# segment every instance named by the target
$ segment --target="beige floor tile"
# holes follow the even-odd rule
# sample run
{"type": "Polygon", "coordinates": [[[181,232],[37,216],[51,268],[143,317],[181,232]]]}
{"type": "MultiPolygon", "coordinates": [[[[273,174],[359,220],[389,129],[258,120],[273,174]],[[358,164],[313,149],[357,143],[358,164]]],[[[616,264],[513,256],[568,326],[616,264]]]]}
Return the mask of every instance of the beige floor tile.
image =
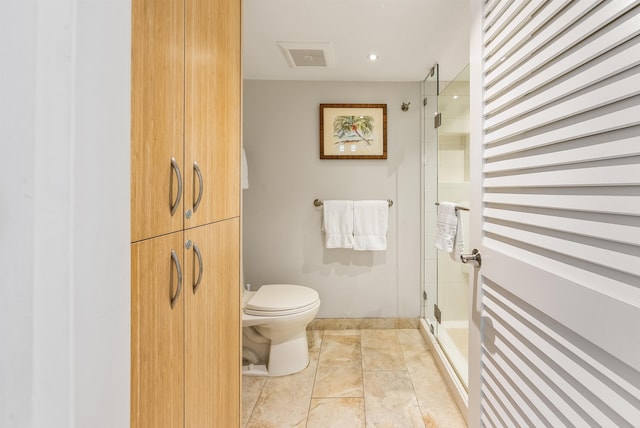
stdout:
{"type": "Polygon", "coordinates": [[[363,397],[363,385],[361,361],[358,359],[354,361],[340,362],[321,362],[318,368],[312,396],[313,398],[348,397],[363,397]]]}
{"type": "Polygon", "coordinates": [[[327,428],[332,427],[361,428],[365,427],[364,402],[364,398],[324,398],[322,399],[312,399],[310,409],[309,416],[306,428],[327,428]]]}
{"type": "Polygon", "coordinates": [[[416,427],[437,428],[466,426],[425,341],[418,329],[386,330],[351,330],[320,330],[308,332],[311,362],[308,368],[294,375],[273,378],[243,377],[243,425],[248,428],[327,427],[376,427],[416,427]]]}
{"type": "Polygon", "coordinates": [[[413,388],[411,380],[407,371],[386,371],[382,372],[364,372],[365,414],[367,427],[388,427],[409,428],[413,427],[424,428],[423,418],[413,388]]]}
{"type": "Polygon", "coordinates": [[[361,359],[361,337],[358,335],[328,335],[324,338],[319,358],[321,362],[341,362],[345,361],[350,362],[361,359]]]}
{"type": "Polygon", "coordinates": [[[397,330],[398,341],[399,341],[406,364],[408,364],[410,359],[414,358],[418,358],[423,355],[430,352],[429,347],[418,330],[397,330]]]}
{"type": "Polygon", "coordinates": [[[404,370],[406,367],[399,341],[395,330],[361,330],[362,355],[363,371],[396,370],[404,370]]]}
{"type": "Polygon", "coordinates": [[[242,426],[245,427],[253,411],[266,380],[266,377],[248,376],[242,376],[242,426]]]}
{"type": "Polygon", "coordinates": [[[263,428],[267,427],[288,428],[305,428],[318,359],[318,353],[310,352],[310,362],[308,367],[301,372],[287,376],[267,378],[254,410],[247,424],[247,428],[263,428]]]}
{"type": "Polygon", "coordinates": [[[433,358],[431,352],[421,353],[406,359],[409,373],[414,386],[415,393],[425,418],[431,421],[431,426],[438,427],[466,427],[466,424],[433,358]]]}
{"type": "Polygon", "coordinates": [[[361,348],[359,335],[327,335],[324,339],[319,361],[312,397],[363,397],[362,377],[361,348]]]}

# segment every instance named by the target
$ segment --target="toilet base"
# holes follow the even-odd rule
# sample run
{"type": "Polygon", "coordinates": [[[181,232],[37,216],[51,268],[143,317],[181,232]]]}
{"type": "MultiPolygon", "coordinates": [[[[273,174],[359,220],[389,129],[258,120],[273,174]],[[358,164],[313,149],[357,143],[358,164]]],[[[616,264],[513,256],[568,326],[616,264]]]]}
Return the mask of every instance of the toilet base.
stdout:
{"type": "Polygon", "coordinates": [[[242,366],[242,375],[253,376],[269,376],[269,374],[267,370],[266,365],[258,365],[250,363],[250,364],[242,366]]]}
{"type": "Polygon", "coordinates": [[[267,365],[259,364],[250,364],[242,367],[242,374],[250,376],[282,376],[296,373],[306,368],[309,363],[309,356],[306,330],[303,331],[283,342],[278,343],[276,339],[271,341],[267,365]]]}

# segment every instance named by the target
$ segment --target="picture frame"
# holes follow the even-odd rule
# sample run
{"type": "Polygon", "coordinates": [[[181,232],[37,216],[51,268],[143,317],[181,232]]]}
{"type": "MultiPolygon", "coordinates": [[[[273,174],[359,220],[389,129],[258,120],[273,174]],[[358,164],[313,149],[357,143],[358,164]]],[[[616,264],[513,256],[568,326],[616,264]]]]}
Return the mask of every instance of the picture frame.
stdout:
{"type": "Polygon", "coordinates": [[[387,104],[320,104],[320,159],[387,159],[387,104]]]}

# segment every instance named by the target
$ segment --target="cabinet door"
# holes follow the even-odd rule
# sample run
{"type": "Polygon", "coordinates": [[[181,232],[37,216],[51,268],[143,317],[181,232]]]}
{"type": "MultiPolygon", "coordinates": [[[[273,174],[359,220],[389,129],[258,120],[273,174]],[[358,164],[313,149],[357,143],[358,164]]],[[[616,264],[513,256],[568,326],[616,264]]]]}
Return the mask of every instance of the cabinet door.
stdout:
{"type": "Polygon", "coordinates": [[[132,315],[131,334],[132,338],[131,353],[131,426],[135,428],[140,427],[177,427],[183,424],[184,410],[184,286],[180,294],[179,273],[184,271],[183,260],[183,232],[171,234],[135,243],[131,247],[132,283],[131,305],[132,315]]]}
{"type": "Polygon", "coordinates": [[[186,209],[193,209],[192,219],[186,219],[185,228],[197,226],[239,215],[241,86],[241,73],[240,62],[241,54],[240,39],[241,29],[240,0],[186,0],[186,45],[185,143],[186,209]],[[202,181],[202,194],[198,207],[194,206],[201,192],[200,178],[195,171],[194,162],[198,164],[202,181]]]}
{"type": "Polygon", "coordinates": [[[185,236],[193,245],[186,251],[187,269],[185,295],[186,315],[185,322],[186,330],[185,385],[186,427],[240,427],[241,343],[240,293],[239,272],[239,219],[235,218],[185,231],[185,236]]]}
{"type": "Polygon", "coordinates": [[[183,226],[184,208],[182,204],[184,197],[178,199],[179,186],[178,173],[172,166],[172,157],[179,169],[184,183],[184,157],[183,153],[184,125],[184,1],[132,0],[132,9],[131,150],[131,228],[132,242],[142,239],[181,230],[183,226]],[[173,215],[171,207],[177,204],[173,215]]]}

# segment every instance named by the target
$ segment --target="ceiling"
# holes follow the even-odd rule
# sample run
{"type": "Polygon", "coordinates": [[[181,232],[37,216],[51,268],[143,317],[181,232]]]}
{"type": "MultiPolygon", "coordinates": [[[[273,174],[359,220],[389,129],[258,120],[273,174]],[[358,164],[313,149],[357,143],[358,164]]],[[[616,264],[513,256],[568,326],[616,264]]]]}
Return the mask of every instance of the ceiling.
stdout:
{"type": "Polygon", "coordinates": [[[435,63],[440,63],[440,80],[451,80],[467,65],[469,56],[469,0],[243,0],[243,71],[245,79],[270,80],[374,81],[422,81],[435,63]],[[298,44],[328,42],[334,63],[322,68],[310,67],[292,68],[278,42],[298,44]],[[376,53],[380,58],[374,62],[368,59],[370,53],[376,53]]]}

